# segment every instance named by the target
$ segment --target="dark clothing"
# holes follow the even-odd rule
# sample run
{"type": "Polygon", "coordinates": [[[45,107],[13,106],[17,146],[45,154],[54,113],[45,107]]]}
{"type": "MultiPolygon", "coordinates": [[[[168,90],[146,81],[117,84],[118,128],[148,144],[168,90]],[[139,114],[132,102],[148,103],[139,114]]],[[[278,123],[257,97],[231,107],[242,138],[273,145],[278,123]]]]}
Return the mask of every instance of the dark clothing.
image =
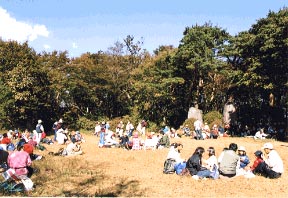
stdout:
{"type": "Polygon", "coordinates": [[[201,165],[201,160],[199,155],[193,154],[188,160],[186,164],[186,167],[189,171],[192,176],[195,175],[197,175],[198,171],[200,171],[202,166],[201,165]]]}
{"type": "Polygon", "coordinates": [[[0,165],[4,163],[8,164],[7,163],[7,159],[9,154],[8,152],[4,150],[0,150],[0,165]]]}
{"type": "Polygon", "coordinates": [[[119,142],[120,146],[126,146],[124,145],[128,144],[129,140],[129,138],[126,134],[126,136],[122,136],[119,138],[120,142],[120,144],[119,142]]]}
{"type": "Polygon", "coordinates": [[[253,173],[263,175],[263,176],[271,179],[275,179],[281,177],[281,173],[278,173],[270,169],[268,165],[264,162],[266,161],[264,161],[260,163],[259,164],[254,170],[253,173]]]}

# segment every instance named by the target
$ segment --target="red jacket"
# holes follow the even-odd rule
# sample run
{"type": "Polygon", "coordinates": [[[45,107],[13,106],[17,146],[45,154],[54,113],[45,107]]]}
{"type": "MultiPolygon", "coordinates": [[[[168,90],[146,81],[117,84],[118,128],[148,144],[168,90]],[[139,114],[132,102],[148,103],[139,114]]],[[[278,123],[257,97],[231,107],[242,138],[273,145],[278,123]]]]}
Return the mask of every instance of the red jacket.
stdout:
{"type": "Polygon", "coordinates": [[[251,171],[253,171],[260,163],[264,161],[262,158],[258,157],[257,157],[253,164],[250,168],[251,171]]]}
{"type": "Polygon", "coordinates": [[[5,137],[1,140],[1,144],[7,144],[11,143],[11,141],[8,137],[5,137]]]}

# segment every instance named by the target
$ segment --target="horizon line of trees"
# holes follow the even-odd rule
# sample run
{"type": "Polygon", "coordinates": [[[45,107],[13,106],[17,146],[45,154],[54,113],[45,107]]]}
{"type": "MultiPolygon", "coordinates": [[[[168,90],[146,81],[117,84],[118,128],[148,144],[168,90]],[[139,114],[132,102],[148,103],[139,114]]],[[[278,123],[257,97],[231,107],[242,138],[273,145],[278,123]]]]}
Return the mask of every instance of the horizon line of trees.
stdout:
{"type": "Polygon", "coordinates": [[[95,53],[86,52],[79,57],[69,58],[67,52],[48,52],[37,53],[26,42],[21,44],[15,41],[0,41],[0,128],[6,129],[10,128],[29,129],[34,128],[38,119],[42,119],[48,126],[61,117],[73,127],[83,127],[83,120],[92,121],[127,116],[134,121],[138,119],[144,119],[156,125],[169,125],[177,128],[186,120],[188,111],[191,106],[197,106],[205,113],[213,111],[222,112],[225,103],[232,96],[237,107],[239,120],[242,124],[271,123],[279,122],[287,128],[288,84],[288,9],[284,7],[277,12],[270,11],[266,18],[261,18],[247,31],[240,32],[237,36],[232,36],[225,30],[208,22],[202,25],[195,25],[185,28],[182,38],[178,47],[168,46],[160,46],[151,54],[142,48],[143,41],[136,41],[132,35],[128,35],[122,42],[118,41],[106,51],[99,51],[95,53]]]}

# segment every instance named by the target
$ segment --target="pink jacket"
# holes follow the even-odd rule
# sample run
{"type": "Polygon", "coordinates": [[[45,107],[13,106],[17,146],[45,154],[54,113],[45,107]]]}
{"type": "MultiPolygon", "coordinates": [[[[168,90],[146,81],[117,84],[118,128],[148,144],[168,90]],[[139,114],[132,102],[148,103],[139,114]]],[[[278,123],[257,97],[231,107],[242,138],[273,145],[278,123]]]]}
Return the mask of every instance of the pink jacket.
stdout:
{"type": "Polygon", "coordinates": [[[16,174],[20,176],[21,175],[27,175],[28,171],[26,167],[29,166],[31,166],[32,162],[30,157],[28,153],[22,150],[23,151],[15,151],[12,153],[10,153],[7,160],[8,164],[9,167],[15,169],[16,174]]]}

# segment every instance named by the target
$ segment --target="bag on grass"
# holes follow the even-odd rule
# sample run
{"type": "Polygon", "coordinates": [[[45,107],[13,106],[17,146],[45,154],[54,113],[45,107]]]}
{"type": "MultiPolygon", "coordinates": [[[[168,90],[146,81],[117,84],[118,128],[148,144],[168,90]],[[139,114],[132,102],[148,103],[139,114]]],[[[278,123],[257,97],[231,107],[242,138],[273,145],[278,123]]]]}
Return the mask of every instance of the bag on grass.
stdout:
{"type": "Polygon", "coordinates": [[[170,159],[166,159],[164,163],[164,167],[163,172],[165,174],[171,174],[175,173],[175,169],[174,167],[176,163],[176,160],[172,159],[168,158],[170,159]]]}

